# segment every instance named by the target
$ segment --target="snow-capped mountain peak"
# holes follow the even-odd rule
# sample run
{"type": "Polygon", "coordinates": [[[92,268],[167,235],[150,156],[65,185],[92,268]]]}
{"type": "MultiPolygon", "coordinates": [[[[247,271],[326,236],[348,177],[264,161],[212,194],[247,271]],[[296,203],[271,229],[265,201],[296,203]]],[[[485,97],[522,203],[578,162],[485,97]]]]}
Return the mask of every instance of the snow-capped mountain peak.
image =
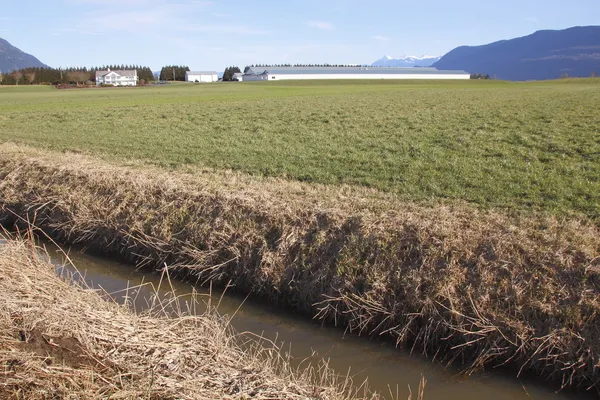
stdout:
{"type": "Polygon", "coordinates": [[[386,67],[416,67],[414,66],[428,67],[438,61],[442,57],[429,56],[425,55],[421,56],[413,56],[391,57],[386,55],[380,59],[371,64],[371,66],[386,67]]]}

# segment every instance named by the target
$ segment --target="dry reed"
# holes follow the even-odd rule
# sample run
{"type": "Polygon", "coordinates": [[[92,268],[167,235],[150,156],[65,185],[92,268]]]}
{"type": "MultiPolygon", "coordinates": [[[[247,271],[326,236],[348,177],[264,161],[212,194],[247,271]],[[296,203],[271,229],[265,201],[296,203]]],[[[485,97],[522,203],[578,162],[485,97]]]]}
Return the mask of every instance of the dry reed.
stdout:
{"type": "Polygon", "coordinates": [[[228,319],[211,310],[201,315],[194,315],[195,301],[189,302],[187,310],[181,310],[177,297],[150,299],[155,306],[139,314],[113,302],[106,293],[90,290],[83,282],[64,275],[59,277],[47,254],[27,241],[19,239],[7,239],[0,246],[0,315],[0,399],[250,399],[321,399],[380,398],[353,388],[350,381],[340,382],[325,365],[300,369],[291,368],[280,349],[260,345],[255,341],[245,337],[243,350],[227,323],[228,319]]]}
{"type": "Polygon", "coordinates": [[[390,336],[397,344],[446,362],[462,364],[467,372],[502,364],[560,382],[565,387],[598,388],[600,344],[600,229],[592,222],[574,218],[562,220],[544,215],[512,215],[499,211],[484,211],[461,203],[420,205],[403,203],[386,194],[362,188],[320,186],[282,180],[254,178],[234,173],[199,170],[170,172],[143,165],[120,166],[82,155],[48,153],[4,144],[0,155],[1,193],[6,224],[30,220],[61,241],[84,244],[125,257],[132,262],[156,266],[167,263],[202,282],[234,283],[236,290],[256,294],[285,306],[362,334],[390,336]]]}

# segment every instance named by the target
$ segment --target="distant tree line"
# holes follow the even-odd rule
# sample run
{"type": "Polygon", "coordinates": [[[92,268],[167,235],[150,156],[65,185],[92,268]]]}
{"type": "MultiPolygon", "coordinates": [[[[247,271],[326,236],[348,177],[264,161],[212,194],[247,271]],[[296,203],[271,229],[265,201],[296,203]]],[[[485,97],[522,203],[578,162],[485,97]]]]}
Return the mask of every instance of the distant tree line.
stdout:
{"type": "Polygon", "coordinates": [[[483,79],[487,80],[491,79],[490,75],[488,74],[476,73],[470,75],[470,79],[483,79]]]}
{"type": "Polygon", "coordinates": [[[241,73],[241,71],[239,67],[235,66],[230,66],[225,69],[222,79],[224,81],[233,81],[234,79],[234,74],[237,73],[241,73]]]}
{"type": "Polygon", "coordinates": [[[188,66],[180,66],[170,65],[162,67],[159,77],[159,79],[165,81],[169,80],[174,81],[185,81],[186,72],[190,70],[188,66]]]}
{"type": "Polygon", "coordinates": [[[85,68],[30,68],[19,69],[7,74],[0,74],[0,84],[5,85],[36,84],[50,84],[54,85],[65,84],[74,84],[95,83],[95,75],[96,71],[109,69],[114,70],[137,70],[139,80],[147,82],[154,79],[151,69],[148,67],[133,65],[108,65],[108,66],[85,68]]]}

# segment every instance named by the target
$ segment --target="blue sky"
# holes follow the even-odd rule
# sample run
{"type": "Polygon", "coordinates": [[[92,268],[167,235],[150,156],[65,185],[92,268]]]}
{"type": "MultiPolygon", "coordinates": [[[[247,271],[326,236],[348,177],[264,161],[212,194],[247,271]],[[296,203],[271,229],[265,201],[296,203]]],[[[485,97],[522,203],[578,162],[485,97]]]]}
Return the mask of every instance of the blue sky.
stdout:
{"type": "Polygon", "coordinates": [[[385,55],[442,55],[461,44],[475,45],[529,34],[540,29],[560,29],[578,25],[600,25],[600,0],[507,0],[496,2],[457,0],[423,0],[417,1],[367,0],[245,0],[33,0],[25,4],[13,1],[3,4],[0,16],[0,37],[52,66],[87,66],[107,64],[134,64],[149,65],[155,70],[166,64],[184,64],[195,70],[223,70],[226,65],[244,66],[255,63],[370,63],[385,55]]]}

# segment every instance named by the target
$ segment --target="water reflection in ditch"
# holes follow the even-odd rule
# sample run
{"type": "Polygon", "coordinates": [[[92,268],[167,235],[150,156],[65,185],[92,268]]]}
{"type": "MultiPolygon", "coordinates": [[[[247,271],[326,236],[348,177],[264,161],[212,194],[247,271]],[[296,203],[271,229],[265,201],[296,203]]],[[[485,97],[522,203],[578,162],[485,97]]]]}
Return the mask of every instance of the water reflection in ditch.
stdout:
{"type": "MultiPolygon", "coordinates": [[[[491,400],[520,399],[585,400],[599,397],[591,394],[554,393],[552,385],[521,380],[493,370],[464,378],[457,370],[444,368],[440,365],[416,356],[412,356],[394,347],[392,343],[344,334],[343,330],[322,326],[314,321],[283,312],[260,302],[230,294],[225,294],[213,289],[211,301],[213,305],[220,304],[218,309],[221,314],[236,314],[231,323],[238,332],[250,332],[284,344],[285,349],[291,349],[292,363],[299,363],[309,357],[329,359],[329,365],[340,375],[351,374],[355,382],[361,382],[367,378],[371,389],[386,394],[400,392],[399,398],[405,398],[409,385],[416,389],[422,374],[427,378],[426,400],[453,400],[480,399],[491,400]]],[[[90,287],[101,288],[122,303],[127,295],[138,311],[148,307],[148,300],[159,286],[160,275],[136,270],[132,267],[107,258],[86,254],[74,249],[67,254],[90,287]],[[137,286],[136,290],[125,290],[137,286]],[[139,286],[144,283],[153,285],[139,286]]],[[[71,271],[75,271],[65,260],[64,254],[52,245],[46,245],[54,263],[71,271]]],[[[171,280],[171,284],[183,302],[194,289],[193,284],[171,280]]],[[[159,295],[167,295],[171,290],[168,283],[163,281],[159,291],[159,295]]],[[[209,301],[209,289],[195,286],[195,290],[209,301]]]]}

